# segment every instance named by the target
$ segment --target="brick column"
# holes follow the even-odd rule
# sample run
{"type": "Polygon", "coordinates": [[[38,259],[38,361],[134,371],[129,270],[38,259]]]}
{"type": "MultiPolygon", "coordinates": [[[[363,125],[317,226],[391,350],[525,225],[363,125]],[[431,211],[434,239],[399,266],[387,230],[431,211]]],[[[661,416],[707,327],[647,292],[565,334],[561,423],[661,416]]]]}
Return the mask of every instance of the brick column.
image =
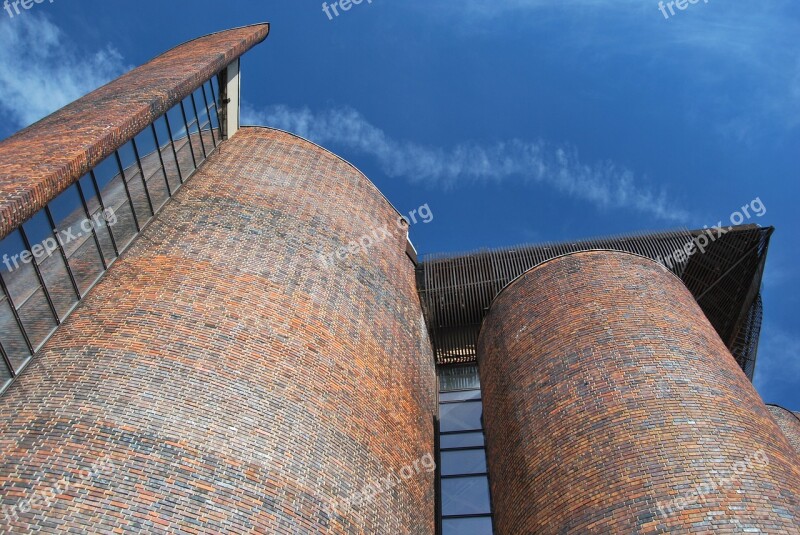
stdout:
{"type": "Polygon", "coordinates": [[[800,473],[797,454],[784,437],[762,401],[681,281],[655,262],[628,253],[592,251],[560,257],[532,269],[505,289],[496,299],[481,331],[478,347],[492,494],[498,533],[662,533],[666,531],[794,533],[800,529],[800,473]]]}

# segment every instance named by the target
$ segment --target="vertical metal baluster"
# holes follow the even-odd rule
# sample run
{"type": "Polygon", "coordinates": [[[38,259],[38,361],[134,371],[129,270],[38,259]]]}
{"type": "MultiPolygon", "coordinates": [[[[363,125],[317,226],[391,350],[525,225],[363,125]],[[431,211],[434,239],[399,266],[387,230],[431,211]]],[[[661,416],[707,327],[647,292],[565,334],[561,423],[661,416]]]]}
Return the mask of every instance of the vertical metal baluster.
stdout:
{"type": "MultiPolygon", "coordinates": [[[[102,263],[104,272],[109,268],[105,260],[101,245],[98,237],[96,231],[94,224],[92,224],[92,233],[97,249],[99,255],[102,263]]],[[[92,219],[85,196],[82,190],[82,187],[79,180],[76,183],[78,191],[86,216],[87,220],[92,221],[92,219]]]]}
{"type": "Polygon", "coordinates": [[[116,150],[114,153],[115,158],[120,174],[124,188],[132,213],[137,233],[138,234],[141,230],[141,229],[132,200],[125,176],[120,156],[116,150]]]}
{"type": "Polygon", "coordinates": [[[23,243],[28,252],[30,252],[33,257],[31,262],[44,294],[49,307],[56,321],[57,326],[61,324],[61,320],[57,312],[51,297],[50,295],[36,259],[31,250],[31,245],[22,225],[18,229],[23,240],[23,243]]]}
{"type": "MultiPolygon", "coordinates": [[[[106,210],[95,175],[93,170],[90,170],[90,174],[92,181],[98,200],[100,207],[104,215],[106,210]]],[[[120,253],[114,237],[113,232],[110,226],[106,226],[111,240],[113,249],[115,254],[115,257],[119,257],[120,253]]],[[[102,249],[101,254],[102,256],[102,249]]]]}
{"type": "Polygon", "coordinates": [[[134,137],[131,142],[137,164],[142,181],[149,207],[153,216],[155,216],[155,212],[154,208],[146,181],[146,177],[141,160],[139,151],[134,137]]]}
{"type": "Polygon", "coordinates": [[[63,260],[74,291],[79,300],[83,297],[82,296],[71,268],[66,253],[58,236],[54,219],[48,205],[44,206],[44,210],[51,228],[53,236],[56,241],[57,246],[63,260]]]}

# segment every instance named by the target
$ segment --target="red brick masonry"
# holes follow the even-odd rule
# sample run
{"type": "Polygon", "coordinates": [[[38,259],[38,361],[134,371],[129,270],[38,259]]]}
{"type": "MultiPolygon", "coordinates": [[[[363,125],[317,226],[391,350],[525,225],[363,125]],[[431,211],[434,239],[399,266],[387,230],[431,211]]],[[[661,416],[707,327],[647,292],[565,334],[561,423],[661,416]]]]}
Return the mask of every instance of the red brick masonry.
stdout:
{"type": "Polygon", "coordinates": [[[774,405],[768,405],[768,409],[776,421],[786,437],[800,455],[800,418],[797,413],[794,413],[782,407],[774,405]]]}
{"type": "Polygon", "coordinates": [[[225,31],[196,39],[171,50],[72,103],[0,143],[0,239],[27,220],[72,183],[182,99],[203,82],[219,72],[231,62],[265,39],[269,31],[268,23],[225,31]]]}
{"type": "Polygon", "coordinates": [[[626,253],[595,251],[563,256],[534,268],[506,288],[495,301],[483,325],[478,350],[495,520],[500,535],[567,533],[696,533],[719,532],[799,533],[800,529],[800,461],[759,397],[681,281],[656,262],[626,253]]]}
{"type": "Polygon", "coordinates": [[[88,532],[253,533],[319,533],[430,534],[434,532],[434,473],[422,470],[363,504],[345,502],[371,484],[403,475],[402,470],[432,452],[436,384],[433,358],[415,285],[414,266],[405,255],[406,237],[402,231],[325,269],[318,258],[377,227],[396,229],[398,214],[362,174],[330,153],[290,135],[266,129],[245,128],[224,144],[159,214],[49,342],[0,402],[0,494],[5,507],[0,512],[0,531],[88,532]],[[18,512],[11,524],[2,515],[18,512]]]}

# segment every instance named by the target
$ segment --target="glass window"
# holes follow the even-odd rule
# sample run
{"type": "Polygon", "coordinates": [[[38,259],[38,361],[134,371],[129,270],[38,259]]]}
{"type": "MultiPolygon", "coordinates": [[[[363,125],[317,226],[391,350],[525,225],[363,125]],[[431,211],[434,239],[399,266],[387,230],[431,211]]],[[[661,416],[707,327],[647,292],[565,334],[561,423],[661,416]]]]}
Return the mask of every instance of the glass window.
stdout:
{"type": "Polygon", "coordinates": [[[148,192],[145,188],[142,176],[136,156],[136,148],[132,142],[128,142],[118,150],[128,188],[138,221],[142,226],[154,216],[154,209],[148,192]]]}
{"type": "MultiPolygon", "coordinates": [[[[219,126],[218,117],[218,106],[216,102],[217,93],[212,90],[211,82],[207,82],[204,87],[205,95],[208,100],[209,106],[209,113],[211,121],[212,128],[218,130],[219,126]]],[[[219,136],[218,132],[215,132],[216,139],[219,140],[219,136]]]]}
{"type": "Polygon", "coordinates": [[[446,434],[440,435],[440,449],[468,447],[484,446],[484,439],[482,431],[469,433],[446,434]]]}
{"type": "Polygon", "coordinates": [[[490,514],[490,507],[488,481],[486,477],[460,477],[456,478],[442,478],[442,512],[443,516],[478,514],[490,514]]]}
{"type": "Polygon", "coordinates": [[[478,377],[478,369],[476,365],[470,365],[468,366],[454,366],[441,368],[439,371],[440,389],[443,392],[455,390],[476,389],[480,389],[480,383],[478,377]]]}
{"type": "Polygon", "coordinates": [[[478,430],[482,428],[480,419],[482,412],[482,405],[480,401],[471,401],[460,403],[448,403],[440,405],[440,431],[443,432],[478,430]]]}
{"type": "Polygon", "coordinates": [[[20,371],[93,285],[181,184],[216,146],[219,123],[217,113],[218,88],[214,79],[204,83],[178,104],[112,153],[75,183],[69,186],[0,242],[0,392],[13,380],[14,372],[20,371]]]}
{"type": "Polygon", "coordinates": [[[0,391],[4,388],[9,384],[12,378],[11,373],[6,364],[4,360],[0,357],[0,391]]]}
{"type": "Polygon", "coordinates": [[[56,233],[61,237],[66,237],[60,240],[76,283],[83,296],[103,272],[103,266],[95,235],[95,222],[87,218],[78,190],[78,186],[74,184],[49,203],[49,208],[55,224],[56,233]],[[74,236],[76,239],[67,239],[74,236]]]}
{"type": "MultiPolygon", "coordinates": [[[[56,237],[45,212],[41,210],[22,226],[29,241],[32,257],[31,266],[35,263],[53,305],[57,312],[60,319],[65,319],[70,310],[79,301],[79,296],[73,286],[56,237]]],[[[78,228],[71,230],[69,234],[60,233],[58,239],[63,243],[80,240],[82,231],[78,228]]]]}
{"type": "Polygon", "coordinates": [[[481,390],[468,390],[466,391],[462,391],[444,392],[440,394],[440,401],[451,401],[474,400],[481,400],[481,390]]]}
{"type": "Polygon", "coordinates": [[[476,518],[452,518],[443,520],[442,531],[443,535],[492,535],[492,522],[491,517],[480,517],[476,518]]]}
{"type": "MultiPolygon", "coordinates": [[[[83,198],[89,211],[89,219],[95,222],[103,220],[103,214],[102,205],[93,181],[91,176],[87,174],[78,181],[79,193],[83,195],[83,198]]],[[[106,264],[109,265],[116,257],[116,247],[114,238],[111,234],[108,225],[104,224],[99,225],[95,223],[94,230],[99,242],[106,264]]]]}
{"type": "Polygon", "coordinates": [[[4,349],[9,360],[16,371],[21,370],[22,366],[28,361],[31,355],[24,337],[14,316],[10,303],[6,297],[2,296],[0,299],[0,342],[4,349]]]}
{"type": "Polygon", "coordinates": [[[165,117],[163,116],[154,122],[155,130],[156,130],[157,142],[159,146],[167,177],[173,195],[180,186],[182,179],[178,165],[175,152],[172,145],[165,117]]]}
{"type": "Polygon", "coordinates": [[[49,335],[56,326],[56,322],[46,296],[43,291],[33,263],[35,258],[26,246],[20,231],[16,230],[4,239],[0,248],[3,253],[4,264],[2,274],[11,301],[34,348],[38,347],[49,335]],[[6,263],[6,255],[8,253],[8,262],[6,263]]]}
{"type": "Polygon", "coordinates": [[[164,205],[169,198],[170,194],[161,163],[160,155],[152,129],[148,127],[135,137],[135,144],[138,150],[144,171],[145,180],[152,204],[156,212],[164,205]]]}
{"type": "Polygon", "coordinates": [[[112,155],[96,167],[93,172],[103,206],[106,211],[112,211],[116,215],[117,223],[110,230],[114,237],[118,250],[123,251],[137,233],[137,222],[131,208],[130,202],[128,198],[127,183],[123,181],[114,155],[112,155]]]}
{"type": "Polygon", "coordinates": [[[182,175],[184,180],[196,169],[191,145],[188,141],[187,132],[183,114],[179,103],[167,112],[166,118],[174,141],[176,151],[182,175]]]}
{"type": "Polygon", "coordinates": [[[204,94],[202,88],[198,88],[193,94],[194,103],[198,114],[198,119],[202,135],[203,143],[206,153],[210,153],[214,147],[214,141],[211,130],[211,123],[207,107],[206,99],[204,94]]]}
{"type": "Polygon", "coordinates": [[[441,474],[444,476],[462,474],[481,474],[486,473],[486,461],[485,452],[483,448],[471,450],[445,451],[441,451],[441,474]]]}

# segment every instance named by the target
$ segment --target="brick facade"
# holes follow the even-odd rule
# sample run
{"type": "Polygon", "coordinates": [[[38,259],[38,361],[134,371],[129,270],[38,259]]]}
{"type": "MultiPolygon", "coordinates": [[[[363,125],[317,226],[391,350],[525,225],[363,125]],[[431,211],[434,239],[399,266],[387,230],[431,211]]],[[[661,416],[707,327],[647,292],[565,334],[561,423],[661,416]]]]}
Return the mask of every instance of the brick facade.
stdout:
{"type": "Polygon", "coordinates": [[[767,407],[785,436],[793,446],[800,455],[800,417],[798,414],[776,405],[768,405],[767,407]]]}
{"type": "Polygon", "coordinates": [[[0,493],[3,498],[0,525],[7,531],[123,533],[133,531],[183,533],[434,533],[434,475],[418,461],[432,452],[436,391],[434,365],[415,285],[414,266],[406,256],[406,231],[397,226],[399,215],[369,181],[349,164],[308,142],[270,129],[246,128],[225,143],[163,209],[54,336],[0,402],[0,493]],[[371,247],[335,256],[349,242],[382,228],[390,231],[371,247]],[[369,500],[367,486],[389,478],[395,483],[369,500]],[[335,253],[327,268],[320,256],[335,253]]]}
{"type": "Polygon", "coordinates": [[[265,39],[269,31],[268,23],[220,32],[193,40],[167,52],[70,104],[0,143],[0,239],[37,212],[67,187],[205,81],[216,74],[251,48],[265,39]]]}
{"type": "Polygon", "coordinates": [[[800,463],[759,397],[681,281],[653,261],[627,253],[592,251],[556,258],[529,271],[500,293],[483,325],[478,350],[495,520],[498,534],[720,532],[796,533],[800,528],[800,463]]]}

